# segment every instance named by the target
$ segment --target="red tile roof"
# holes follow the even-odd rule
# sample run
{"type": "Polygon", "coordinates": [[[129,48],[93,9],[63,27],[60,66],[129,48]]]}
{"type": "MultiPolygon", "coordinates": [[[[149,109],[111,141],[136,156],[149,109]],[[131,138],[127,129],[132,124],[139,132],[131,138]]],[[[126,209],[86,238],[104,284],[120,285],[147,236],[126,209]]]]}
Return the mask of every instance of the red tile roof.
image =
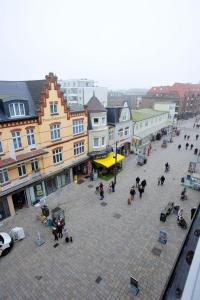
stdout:
{"type": "Polygon", "coordinates": [[[37,157],[45,154],[49,152],[48,151],[41,149],[36,149],[38,150],[34,150],[27,153],[20,154],[16,156],[16,160],[12,159],[14,158],[9,158],[0,160],[0,168],[6,167],[13,164],[19,163],[19,162],[34,158],[35,157],[37,157]]]}
{"type": "Polygon", "coordinates": [[[152,87],[148,92],[148,94],[154,95],[157,94],[167,94],[171,92],[175,92],[180,96],[178,97],[183,97],[189,93],[190,92],[196,93],[200,93],[200,84],[182,83],[175,83],[171,86],[160,86],[152,87]]]}

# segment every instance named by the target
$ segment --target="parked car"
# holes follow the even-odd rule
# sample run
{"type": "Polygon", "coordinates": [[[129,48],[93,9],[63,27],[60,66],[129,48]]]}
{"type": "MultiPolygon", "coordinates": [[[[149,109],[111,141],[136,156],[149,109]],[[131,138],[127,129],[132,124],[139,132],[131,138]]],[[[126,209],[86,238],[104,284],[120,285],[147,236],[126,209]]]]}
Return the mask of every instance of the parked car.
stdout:
{"type": "Polygon", "coordinates": [[[145,155],[141,154],[139,154],[137,158],[137,165],[143,166],[142,165],[146,164],[147,160],[147,157],[145,155]]]}
{"type": "Polygon", "coordinates": [[[13,239],[9,234],[2,232],[0,232],[0,256],[4,256],[8,254],[12,248],[14,243],[13,239]]]}

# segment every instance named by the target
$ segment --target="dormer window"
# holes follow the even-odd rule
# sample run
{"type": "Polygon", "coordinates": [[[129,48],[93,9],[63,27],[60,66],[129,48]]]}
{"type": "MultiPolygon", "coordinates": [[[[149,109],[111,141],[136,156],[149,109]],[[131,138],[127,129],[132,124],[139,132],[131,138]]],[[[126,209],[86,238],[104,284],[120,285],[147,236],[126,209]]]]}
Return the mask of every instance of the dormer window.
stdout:
{"type": "Polygon", "coordinates": [[[25,110],[24,103],[23,103],[15,102],[17,103],[13,103],[9,104],[9,109],[10,117],[16,117],[25,116],[25,110]]]}

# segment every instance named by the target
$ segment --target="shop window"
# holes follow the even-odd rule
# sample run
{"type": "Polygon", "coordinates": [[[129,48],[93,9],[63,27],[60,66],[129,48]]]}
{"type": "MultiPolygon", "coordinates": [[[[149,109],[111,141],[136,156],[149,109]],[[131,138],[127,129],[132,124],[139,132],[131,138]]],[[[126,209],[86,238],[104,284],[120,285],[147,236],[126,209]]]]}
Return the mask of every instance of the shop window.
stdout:
{"type": "Polygon", "coordinates": [[[0,171],[0,183],[3,184],[9,181],[8,172],[6,168],[2,169],[0,171]]]}
{"type": "Polygon", "coordinates": [[[77,156],[75,155],[79,155],[83,153],[84,153],[84,142],[78,142],[80,143],[75,143],[74,146],[74,155],[77,156]]]}
{"type": "Polygon", "coordinates": [[[52,124],[54,125],[50,125],[51,136],[51,140],[56,140],[60,139],[60,124],[52,124]]]}
{"type": "Polygon", "coordinates": [[[22,164],[18,164],[18,172],[20,177],[23,176],[27,175],[26,174],[26,168],[24,163],[20,163],[22,164]]]}
{"type": "Polygon", "coordinates": [[[5,197],[1,197],[0,200],[0,221],[1,221],[6,218],[10,216],[10,212],[9,207],[7,201],[7,197],[3,196],[5,197]]]}
{"type": "Polygon", "coordinates": [[[2,141],[0,141],[0,154],[4,152],[3,151],[2,141]]]}
{"type": "Polygon", "coordinates": [[[63,161],[62,156],[62,149],[57,149],[53,150],[53,163],[55,164],[59,163],[63,161]]]}
{"type": "Polygon", "coordinates": [[[129,135],[129,127],[126,127],[124,133],[125,136],[129,135]]]}
{"type": "Polygon", "coordinates": [[[105,146],[105,137],[102,137],[101,140],[101,145],[102,147],[105,146]]]}
{"type": "Polygon", "coordinates": [[[34,159],[30,161],[32,162],[31,163],[32,171],[36,171],[35,172],[39,170],[39,166],[38,159],[34,159]]]}
{"type": "Polygon", "coordinates": [[[73,123],[73,133],[74,135],[79,134],[84,132],[84,130],[83,119],[79,120],[74,120],[73,123]]]}
{"type": "Polygon", "coordinates": [[[53,114],[57,114],[58,112],[58,106],[57,102],[51,102],[50,105],[50,113],[53,114]]]}
{"type": "Polygon", "coordinates": [[[32,147],[35,147],[35,140],[34,129],[32,128],[30,129],[28,129],[26,130],[27,136],[28,145],[32,147]]]}
{"type": "Polygon", "coordinates": [[[10,117],[16,117],[25,116],[25,112],[24,103],[13,103],[9,104],[9,109],[10,117]]]}
{"type": "Polygon", "coordinates": [[[15,131],[13,132],[12,133],[12,137],[13,141],[14,149],[17,150],[22,148],[21,135],[20,131],[15,131]]]}

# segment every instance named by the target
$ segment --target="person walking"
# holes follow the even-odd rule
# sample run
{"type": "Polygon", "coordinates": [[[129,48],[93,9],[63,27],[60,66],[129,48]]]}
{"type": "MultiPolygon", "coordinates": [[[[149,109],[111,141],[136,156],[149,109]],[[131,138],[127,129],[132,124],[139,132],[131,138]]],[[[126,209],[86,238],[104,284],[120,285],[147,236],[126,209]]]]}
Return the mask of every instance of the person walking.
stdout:
{"type": "Polygon", "coordinates": [[[167,173],[169,170],[169,165],[168,161],[165,165],[165,172],[167,173]]]}
{"type": "Polygon", "coordinates": [[[138,187],[140,182],[140,178],[138,176],[136,179],[136,187],[138,187]]]}
{"type": "Polygon", "coordinates": [[[188,135],[184,135],[184,140],[186,140],[187,136],[188,135]]]}
{"type": "Polygon", "coordinates": [[[113,180],[111,183],[112,192],[115,192],[115,182],[113,180]]]}
{"type": "Polygon", "coordinates": [[[146,180],[144,180],[146,179],[142,180],[141,184],[144,190],[145,190],[145,188],[147,184],[146,180]]]}
{"type": "Polygon", "coordinates": [[[143,189],[142,185],[139,185],[138,189],[139,193],[139,197],[142,198],[142,195],[144,191],[144,187],[143,189]]]}
{"type": "Polygon", "coordinates": [[[178,149],[180,152],[181,146],[181,144],[178,145],[178,149]]]}
{"type": "Polygon", "coordinates": [[[199,137],[199,136],[197,133],[196,138],[197,141],[199,137]]]}
{"type": "Polygon", "coordinates": [[[163,185],[165,180],[165,177],[162,175],[160,179],[161,183],[161,185],[163,185]]]}
{"type": "Polygon", "coordinates": [[[63,226],[61,222],[61,220],[59,217],[57,224],[57,229],[58,237],[61,238],[63,237],[63,232],[62,234],[63,226]]]}
{"type": "Polygon", "coordinates": [[[104,198],[104,190],[102,189],[100,189],[100,200],[103,200],[104,198]]]}
{"type": "Polygon", "coordinates": [[[158,185],[160,185],[161,181],[161,176],[159,176],[158,179],[158,185]]]}
{"type": "Polygon", "coordinates": [[[136,192],[134,188],[134,186],[132,186],[130,192],[131,199],[133,202],[134,199],[134,195],[135,197],[136,192]]]}
{"type": "Polygon", "coordinates": [[[187,138],[188,141],[190,139],[190,135],[188,135],[187,138]]]}
{"type": "Polygon", "coordinates": [[[53,227],[52,229],[52,233],[54,236],[54,240],[57,241],[58,241],[58,232],[56,227],[53,227]]]}
{"type": "Polygon", "coordinates": [[[194,149],[193,148],[193,144],[190,145],[190,150],[194,149]]]}
{"type": "Polygon", "coordinates": [[[193,128],[195,128],[196,124],[194,122],[193,128]]]}
{"type": "Polygon", "coordinates": [[[189,143],[186,143],[186,151],[188,149],[189,145],[189,143]]]}

